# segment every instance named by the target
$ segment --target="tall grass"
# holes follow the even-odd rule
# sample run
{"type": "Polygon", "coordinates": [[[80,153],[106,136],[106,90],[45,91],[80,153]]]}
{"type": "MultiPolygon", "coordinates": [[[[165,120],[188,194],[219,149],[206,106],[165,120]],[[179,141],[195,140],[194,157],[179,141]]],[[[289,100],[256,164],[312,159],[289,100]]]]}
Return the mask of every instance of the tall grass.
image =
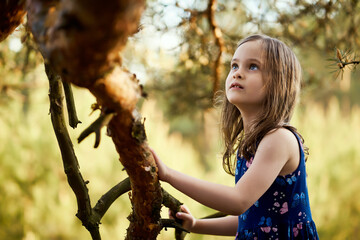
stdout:
{"type": "Polygon", "coordinates": [[[311,203],[313,216],[318,226],[319,235],[323,239],[360,239],[360,195],[359,191],[360,187],[360,109],[357,105],[351,108],[347,106],[341,106],[336,98],[331,98],[326,109],[318,104],[307,104],[305,108],[296,115],[296,123],[303,134],[310,149],[310,155],[307,164],[308,179],[311,203]]]}
{"type": "MultiPolygon", "coordinates": [[[[90,236],[75,216],[76,210],[76,201],[63,172],[61,160],[55,137],[52,130],[48,110],[47,94],[44,90],[34,93],[27,123],[24,122],[20,103],[13,102],[0,108],[0,162],[1,166],[0,183],[1,196],[0,201],[0,239],[90,239],[90,236]]],[[[326,110],[320,104],[308,103],[297,109],[293,123],[303,135],[310,150],[310,155],[307,163],[308,183],[313,217],[317,225],[321,239],[359,239],[360,223],[360,111],[359,107],[353,107],[345,114],[335,97],[328,105],[326,110]]],[[[193,176],[231,186],[234,184],[234,179],[222,171],[221,156],[221,146],[217,122],[218,117],[216,112],[208,113],[206,117],[207,129],[206,137],[212,147],[211,153],[206,153],[212,171],[206,170],[198,159],[198,154],[191,144],[184,141],[180,135],[174,134],[168,136],[168,125],[152,101],[146,101],[142,108],[150,146],[151,145],[168,165],[193,176]]],[[[93,204],[104,192],[126,176],[123,171],[110,138],[103,137],[99,149],[92,149],[94,138],[90,136],[81,145],[76,144],[76,136],[96,118],[96,114],[89,117],[91,103],[95,101],[88,93],[81,90],[76,93],[79,116],[83,124],[76,130],[70,130],[83,175],[85,179],[90,181],[89,188],[93,204]]],[[[129,222],[126,218],[130,211],[130,203],[127,196],[122,196],[109,210],[105,216],[100,227],[104,239],[123,239],[129,222]]],[[[162,186],[187,205],[196,217],[202,217],[214,211],[202,206],[163,183],[162,186]]],[[[222,239],[233,239],[233,237],[202,236],[190,233],[186,239],[205,239],[209,240],[222,239]]],[[[174,239],[173,229],[161,233],[158,239],[174,239]]],[[[163,208],[162,216],[167,218],[167,210],[163,208]]]]}

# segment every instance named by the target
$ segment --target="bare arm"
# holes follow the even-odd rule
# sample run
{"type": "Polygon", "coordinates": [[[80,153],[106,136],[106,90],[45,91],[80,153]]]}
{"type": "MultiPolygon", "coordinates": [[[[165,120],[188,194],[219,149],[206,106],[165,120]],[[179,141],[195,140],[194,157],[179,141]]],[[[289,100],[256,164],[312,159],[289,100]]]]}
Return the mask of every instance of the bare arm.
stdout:
{"type": "Polygon", "coordinates": [[[260,143],[254,159],[253,163],[247,171],[238,182],[235,187],[226,186],[197,179],[169,168],[153,153],[158,165],[160,179],[169,183],[175,188],[199,202],[211,208],[221,211],[230,215],[239,215],[243,213],[260,198],[271,185],[284,167],[289,161],[299,161],[298,153],[290,146],[297,142],[294,135],[290,131],[283,129],[279,129],[266,135],[260,143]]]}
{"type": "Polygon", "coordinates": [[[238,221],[238,217],[236,216],[226,216],[226,217],[207,219],[200,219],[196,220],[196,224],[197,223],[191,232],[195,233],[204,234],[216,235],[227,236],[235,236],[235,235],[237,231],[238,221]]]}

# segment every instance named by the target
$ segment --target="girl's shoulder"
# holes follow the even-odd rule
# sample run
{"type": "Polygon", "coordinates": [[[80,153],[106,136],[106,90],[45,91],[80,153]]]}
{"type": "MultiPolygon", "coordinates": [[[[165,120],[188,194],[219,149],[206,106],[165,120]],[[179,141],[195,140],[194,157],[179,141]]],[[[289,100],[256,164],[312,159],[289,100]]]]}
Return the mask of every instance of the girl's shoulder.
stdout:
{"type": "Polygon", "coordinates": [[[259,146],[263,143],[269,144],[275,146],[291,146],[295,148],[296,150],[298,147],[298,142],[297,135],[292,131],[286,128],[282,127],[280,128],[272,129],[266,134],[265,135],[261,141],[260,140],[259,146]]]}
{"type": "Polygon", "coordinates": [[[258,145],[255,155],[261,154],[261,155],[265,156],[269,154],[274,155],[278,155],[284,158],[288,159],[293,156],[299,152],[298,142],[296,136],[290,131],[284,128],[279,128],[270,131],[262,138],[258,145]]]}
{"type": "Polygon", "coordinates": [[[279,175],[285,175],[294,171],[298,166],[300,162],[301,155],[301,144],[300,139],[296,133],[286,128],[279,128],[270,131],[267,133],[260,143],[258,149],[267,149],[271,151],[276,152],[282,156],[286,156],[287,159],[279,175]]]}

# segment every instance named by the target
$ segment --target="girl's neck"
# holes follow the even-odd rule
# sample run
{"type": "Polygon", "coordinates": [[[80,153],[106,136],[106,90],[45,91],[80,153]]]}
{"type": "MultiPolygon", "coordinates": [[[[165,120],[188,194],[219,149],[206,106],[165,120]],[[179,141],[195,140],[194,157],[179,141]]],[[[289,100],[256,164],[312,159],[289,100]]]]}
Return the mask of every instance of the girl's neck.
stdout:
{"type": "Polygon", "coordinates": [[[254,122],[257,116],[257,115],[253,114],[255,115],[243,115],[243,113],[241,114],[242,116],[243,124],[244,128],[244,132],[245,136],[250,132],[252,123],[254,122]]]}

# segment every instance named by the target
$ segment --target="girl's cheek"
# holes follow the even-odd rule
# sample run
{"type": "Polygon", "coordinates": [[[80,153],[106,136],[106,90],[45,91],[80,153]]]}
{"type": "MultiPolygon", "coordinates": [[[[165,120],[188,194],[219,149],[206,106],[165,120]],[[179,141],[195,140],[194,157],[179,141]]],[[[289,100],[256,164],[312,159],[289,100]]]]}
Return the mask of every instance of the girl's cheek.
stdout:
{"type": "Polygon", "coordinates": [[[228,89],[229,85],[231,81],[231,74],[230,72],[226,79],[225,84],[225,89],[228,89]]]}

